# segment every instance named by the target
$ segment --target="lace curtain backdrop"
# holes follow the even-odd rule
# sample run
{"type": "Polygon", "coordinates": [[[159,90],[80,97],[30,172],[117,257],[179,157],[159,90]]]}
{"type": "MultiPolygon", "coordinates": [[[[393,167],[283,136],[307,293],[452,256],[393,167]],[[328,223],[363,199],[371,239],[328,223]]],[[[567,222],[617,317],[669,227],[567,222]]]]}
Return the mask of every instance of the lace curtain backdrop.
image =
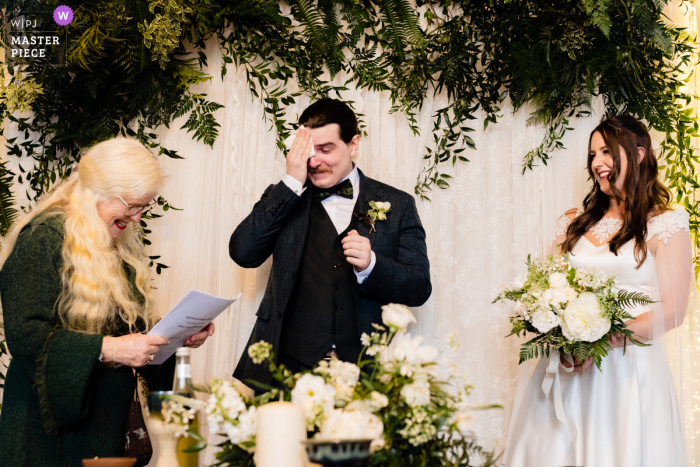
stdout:
{"type": "MultiPolygon", "coordinates": [[[[472,162],[446,166],[441,170],[453,176],[450,189],[431,192],[432,202],[416,201],[426,231],[433,292],[429,302],[414,311],[419,322],[411,330],[439,348],[444,356],[461,362],[469,372],[469,381],[453,381],[474,384],[472,403],[500,403],[505,409],[479,413],[481,435],[488,446],[503,448],[516,389],[518,344],[515,339],[503,339],[509,331],[507,307],[490,304],[504,283],[525,271],[526,254],[541,255],[546,249],[558,215],[581,201],[588,189],[585,161],[589,131],[597,124],[600,116],[572,120],[576,129],[565,137],[566,150],[558,152],[550,164],[522,174],[522,158],[527,150],[539,144],[545,129],[526,126],[527,108],[513,115],[511,106],[505,104],[501,121],[483,131],[483,116],[474,123],[477,150],[464,153],[472,162]],[[454,332],[462,344],[460,350],[450,350],[448,335],[454,332]]],[[[263,295],[270,269],[270,259],[258,269],[241,269],[230,260],[227,249],[229,237],[269,184],[279,182],[285,172],[285,159],[276,149],[274,134],[263,118],[263,108],[249,94],[244,72],[228,73],[222,83],[216,72],[212,81],[200,90],[226,107],[216,115],[223,127],[213,150],[193,141],[184,131],[160,130],[163,145],[177,149],[187,160],[160,159],[168,178],[163,193],[181,211],[169,212],[163,219],[153,222],[151,254],[162,255],[161,261],[172,266],[156,279],[159,309],[164,315],[191,287],[223,297],[233,297],[242,292],[241,300],[216,320],[217,333],[203,348],[193,352],[193,379],[203,383],[214,377],[229,378],[244,348],[255,321],[255,313],[263,295]]],[[[362,140],[356,164],[367,175],[413,194],[426,143],[430,141],[431,115],[445,103],[444,96],[428,99],[418,117],[423,133],[415,138],[401,114],[391,114],[388,94],[350,91],[344,96],[356,102],[356,112],[364,114],[369,136],[362,140]]],[[[214,44],[209,44],[210,70],[217,70],[219,57],[214,44]]],[[[289,119],[295,118],[309,103],[307,98],[289,109],[289,119]]],[[[210,447],[204,457],[207,464],[213,459],[210,447]]]]}
{"type": "MultiPolygon", "coordinates": [[[[419,322],[410,329],[441,350],[442,356],[458,361],[467,369],[470,379],[452,384],[473,383],[472,404],[500,403],[505,409],[479,412],[479,434],[485,444],[500,451],[504,446],[517,389],[519,340],[505,337],[510,330],[508,306],[491,303],[506,282],[524,271],[527,254],[539,257],[547,253],[557,218],[567,210],[580,205],[591,184],[585,169],[588,136],[602,116],[602,104],[596,101],[594,116],[570,119],[575,130],[568,132],[563,141],[566,149],[554,152],[550,163],[522,174],[522,157],[541,142],[545,128],[526,126],[529,108],[514,113],[506,101],[499,121],[483,130],[483,115],[473,123],[476,149],[462,153],[472,162],[444,165],[440,171],[454,176],[449,189],[430,192],[431,202],[415,200],[427,237],[433,292],[427,304],[413,310],[419,322]],[[449,348],[449,333],[455,333],[462,346],[457,350],[449,348]]],[[[151,245],[148,252],[170,267],[154,279],[159,314],[164,315],[192,288],[228,299],[242,293],[241,299],[216,320],[216,333],[203,347],[192,352],[192,372],[194,383],[204,384],[214,377],[229,379],[246,344],[267,282],[271,260],[254,270],[237,267],[228,256],[228,240],[235,227],[246,217],[267,186],[280,181],[285,172],[285,158],[275,147],[275,136],[258,100],[249,93],[245,73],[230,67],[222,82],[219,70],[222,59],[215,40],[209,40],[207,54],[212,80],[195,90],[226,106],[215,114],[222,128],[213,149],[197,142],[179,126],[185,121],[158,130],[163,146],[177,150],[185,159],[176,161],[163,156],[159,160],[167,178],[162,194],[181,211],[170,211],[161,219],[149,221],[151,245]]],[[[390,114],[389,94],[350,90],[343,97],[354,100],[356,111],[365,115],[368,137],[362,139],[356,163],[366,175],[413,194],[426,146],[431,142],[432,114],[446,102],[445,95],[427,99],[417,117],[422,134],[414,136],[401,113],[390,114]]],[[[690,465],[698,465],[700,442],[694,435],[700,427],[696,394],[700,394],[696,368],[700,358],[700,350],[690,345],[693,330],[700,332],[697,309],[687,315],[683,330],[683,362],[685,379],[677,381],[684,389],[690,465]]],[[[288,109],[288,120],[294,120],[309,103],[308,97],[288,109]]],[[[214,437],[201,458],[205,465],[212,464],[214,437]]],[[[21,136],[11,124],[7,129],[7,138],[21,136]]],[[[17,187],[19,203],[25,205],[24,187],[17,187]]],[[[10,158],[10,168],[17,169],[18,159],[10,158]]],[[[674,21],[691,21],[681,14],[674,21]]]]}

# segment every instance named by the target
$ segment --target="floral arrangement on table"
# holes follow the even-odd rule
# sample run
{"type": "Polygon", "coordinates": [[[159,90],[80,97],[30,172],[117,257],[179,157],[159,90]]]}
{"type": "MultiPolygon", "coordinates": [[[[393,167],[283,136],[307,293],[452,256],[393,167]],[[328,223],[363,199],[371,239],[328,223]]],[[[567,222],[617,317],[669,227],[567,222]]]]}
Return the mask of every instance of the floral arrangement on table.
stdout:
{"type": "Polygon", "coordinates": [[[566,256],[550,256],[544,261],[532,260],[527,256],[528,274],[517,278],[504,289],[494,302],[504,299],[514,301],[515,316],[511,317],[512,330],[508,336],[532,333],[535,337],[521,345],[520,363],[532,358],[549,357],[552,350],[572,355],[577,364],[582,364],[587,358],[591,358],[600,371],[603,358],[612,347],[607,340],[613,334],[618,333],[624,336],[626,349],[627,340],[638,346],[648,346],[633,337],[633,332],[627,328],[624,320],[635,319],[624,308],[654,303],[649,297],[639,292],[629,292],[615,287],[615,278],[596,267],[574,268],[570,265],[566,256]]]}
{"type": "MultiPolygon", "coordinates": [[[[475,410],[501,407],[496,405],[472,406],[465,400],[473,387],[466,385],[454,394],[448,391],[447,383],[439,380],[438,349],[422,344],[424,337],[411,335],[405,328],[416,319],[406,306],[392,304],[383,307],[383,321],[387,328],[375,324],[377,331],[362,337],[366,359],[354,364],[337,360],[321,361],[313,371],[294,374],[276,363],[270,344],[262,341],[250,346],[249,353],[255,363],[268,365],[280,388],[257,384],[268,392],[248,399],[230,383],[215,378],[205,390],[211,394],[206,402],[174,396],[163,407],[164,422],[177,434],[187,436],[189,422],[197,410],[203,409],[207,416],[210,432],[224,436],[225,440],[218,445],[217,465],[236,466],[252,466],[256,440],[256,407],[277,400],[291,401],[303,408],[309,437],[319,440],[373,439],[369,466],[493,466],[498,457],[479,446],[475,433],[475,410]]],[[[443,361],[453,378],[464,378],[464,371],[455,363],[443,361]]],[[[201,443],[193,449],[203,449],[207,444],[201,443]]]]}

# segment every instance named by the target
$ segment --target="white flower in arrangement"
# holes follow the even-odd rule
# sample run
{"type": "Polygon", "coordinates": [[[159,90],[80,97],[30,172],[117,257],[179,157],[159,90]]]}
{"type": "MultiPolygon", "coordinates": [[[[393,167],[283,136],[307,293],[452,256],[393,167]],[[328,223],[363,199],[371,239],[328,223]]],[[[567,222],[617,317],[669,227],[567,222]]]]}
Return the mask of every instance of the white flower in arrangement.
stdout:
{"type": "Polygon", "coordinates": [[[325,383],[323,377],[306,373],[297,382],[291,393],[293,403],[302,407],[304,411],[307,424],[307,428],[311,431],[314,426],[321,424],[325,416],[333,410],[336,390],[332,385],[325,383]]]}
{"type": "Polygon", "coordinates": [[[530,319],[533,326],[540,332],[545,333],[557,326],[560,326],[562,323],[562,318],[556,313],[550,310],[545,309],[541,309],[536,311],[531,314],[530,319]]]}
{"type": "Polygon", "coordinates": [[[420,406],[427,406],[430,402],[430,385],[428,381],[424,379],[414,380],[414,382],[403,387],[400,392],[401,395],[409,406],[413,407],[420,406]]]}
{"type": "Polygon", "coordinates": [[[387,396],[376,391],[371,391],[370,398],[369,407],[372,412],[375,412],[383,408],[388,406],[389,401],[387,396]]]}
{"type": "Polygon", "coordinates": [[[227,422],[225,424],[225,430],[226,434],[232,443],[239,444],[248,440],[257,433],[257,420],[256,407],[252,406],[241,413],[238,418],[238,423],[237,425],[227,422]]]}
{"type": "Polygon", "coordinates": [[[519,316],[524,319],[529,320],[529,314],[526,306],[520,301],[517,301],[513,302],[513,310],[516,315],[519,316]]]}
{"type": "Polygon", "coordinates": [[[248,354],[255,364],[259,364],[268,358],[269,358],[272,347],[271,344],[264,341],[260,341],[248,347],[248,354]]]}
{"type": "Polygon", "coordinates": [[[561,303],[566,304],[569,300],[565,294],[562,289],[554,288],[550,288],[545,291],[540,299],[540,303],[542,307],[546,309],[550,309],[550,306],[554,306],[555,308],[559,308],[561,303]]]}
{"type": "Polygon", "coordinates": [[[219,386],[215,388],[209,399],[207,409],[210,414],[219,411],[227,417],[231,419],[236,419],[242,411],[246,410],[246,406],[239,391],[228,382],[222,382],[219,386]]]}
{"type": "Polygon", "coordinates": [[[575,341],[593,342],[598,340],[610,330],[611,322],[609,318],[603,313],[597,296],[590,292],[584,292],[576,299],[570,301],[563,313],[563,321],[561,325],[562,331],[565,337],[570,340],[575,341]]]}
{"type": "Polygon", "coordinates": [[[550,287],[555,288],[559,288],[568,287],[569,285],[565,274],[557,272],[550,274],[548,279],[549,281],[550,287]]]}
{"type": "Polygon", "coordinates": [[[352,363],[341,361],[334,357],[330,362],[321,361],[315,371],[321,374],[326,374],[330,376],[330,380],[336,391],[336,400],[348,402],[352,399],[354,393],[355,387],[359,380],[360,374],[360,370],[358,366],[352,363]]]}
{"type": "Polygon", "coordinates": [[[361,336],[361,343],[363,347],[369,347],[371,344],[370,336],[363,332],[361,336]]]}
{"type": "Polygon", "coordinates": [[[527,277],[523,275],[519,276],[514,279],[508,284],[507,289],[513,291],[519,291],[523,289],[525,285],[527,277]]]}
{"type": "Polygon", "coordinates": [[[379,361],[387,371],[392,372],[398,367],[402,376],[412,377],[414,373],[424,371],[424,366],[435,363],[440,352],[434,347],[420,345],[424,338],[420,336],[411,337],[410,333],[402,331],[395,335],[388,347],[380,353],[379,361]]]}
{"type": "Polygon", "coordinates": [[[334,409],[329,412],[316,437],[318,439],[332,440],[343,439],[367,439],[380,440],[383,434],[383,424],[379,417],[373,414],[369,409],[368,401],[360,400],[355,400],[343,409],[334,409]]]}
{"type": "Polygon", "coordinates": [[[577,292],[571,287],[569,286],[558,289],[560,291],[566,296],[567,300],[566,299],[567,302],[577,297],[577,292]]]}
{"type": "Polygon", "coordinates": [[[424,408],[421,407],[413,409],[411,415],[405,420],[406,424],[404,428],[399,430],[399,434],[403,437],[408,440],[410,444],[417,446],[426,442],[434,438],[437,434],[437,430],[431,420],[430,416],[424,408]]]}
{"type": "Polygon", "coordinates": [[[476,428],[477,424],[475,415],[474,411],[468,409],[464,409],[459,411],[455,414],[455,423],[459,432],[464,438],[475,439],[476,437],[476,428]]]}
{"type": "Polygon", "coordinates": [[[204,402],[194,399],[186,398],[178,396],[178,401],[169,400],[162,403],[162,408],[161,413],[163,417],[163,424],[173,433],[175,437],[186,437],[189,435],[188,431],[191,420],[193,420],[198,410],[204,407],[204,402]]]}
{"type": "Polygon", "coordinates": [[[392,375],[387,373],[386,373],[379,376],[379,380],[381,383],[386,385],[387,384],[391,381],[392,375]]]}
{"type": "Polygon", "coordinates": [[[601,269],[597,267],[585,267],[577,270],[574,280],[583,287],[593,289],[597,289],[605,285],[610,276],[601,269]]]}
{"type": "Polygon", "coordinates": [[[389,304],[381,307],[382,309],[382,320],[387,326],[403,330],[411,323],[416,323],[416,320],[409,308],[403,305],[395,304],[389,304]]]}
{"type": "Polygon", "coordinates": [[[255,435],[257,430],[256,419],[256,410],[253,405],[248,409],[239,391],[227,381],[213,380],[212,393],[206,403],[205,411],[210,432],[227,436],[232,443],[239,444],[248,441],[255,435]]]}

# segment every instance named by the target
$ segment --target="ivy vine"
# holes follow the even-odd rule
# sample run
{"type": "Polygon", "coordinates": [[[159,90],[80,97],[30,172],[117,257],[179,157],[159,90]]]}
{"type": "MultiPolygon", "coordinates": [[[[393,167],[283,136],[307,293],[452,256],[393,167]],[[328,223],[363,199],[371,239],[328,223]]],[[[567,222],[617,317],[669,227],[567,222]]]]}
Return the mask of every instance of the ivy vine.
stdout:
{"type": "MultiPolygon", "coordinates": [[[[416,116],[428,96],[445,92],[449,103],[436,111],[414,193],[427,201],[433,189],[450,187],[445,165],[467,162],[476,145],[470,135],[475,129],[477,112],[483,112],[483,127],[499,122],[503,101],[509,98],[516,111],[528,103],[534,108],[528,122],[548,128],[541,144],[523,155],[523,171],[546,163],[560,147],[573,118],[590,115],[593,98],[603,99],[606,114],[634,114],[665,135],[659,156],[665,162],[667,181],[681,203],[691,214],[694,239],[698,237],[700,206],[692,196],[698,185],[693,167],[698,158],[691,143],[699,128],[684,87],[688,71],[695,63],[694,36],[663,21],[664,0],[555,0],[548,2],[517,0],[309,0],[239,0],[228,2],[217,0],[100,0],[72,3],[76,19],[67,28],[54,27],[68,38],[66,65],[49,67],[49,59],[5,64],[11,80],[0,89],[0,114],[17,124],[24,138],[7,140],[10,155],[20,157],[20,173],[13,174],[0,164],[0,234],[9,227],[17,208],[10,189],[10,181],[29,181],[28,201],[32,201],[69,174],[82,149],[118,134],[133,136],[166,157],[180,158],[178,152],[161,146],[153,130],[180,117],[187,117],[183,126],[197,140],[211,146],[217,138],[219,125],[213,115],[223,106],[191,91],[191,86],[212,78],[201,70],[207,63],[205,40],[216,37],[222,54],[222,78],[232,66],[245,70],[250,91],[264,105],[265,116],[276,131],[279,150],[296,124],[286,110],[302,96],[346,98],[349,87],[389,92],[393,112],[402,112],[414,133],[419,133],[416,116]],[[31,117],[18,116],[18,111],[31,109],[31,117]],[[340,73],[346,79],[339,85],[333,84],[340,73]]],[[[5,23],[22,11],[47,11],[30,15],[51,24],[50,12],[60,1],[1,1],[5,23]]]]}

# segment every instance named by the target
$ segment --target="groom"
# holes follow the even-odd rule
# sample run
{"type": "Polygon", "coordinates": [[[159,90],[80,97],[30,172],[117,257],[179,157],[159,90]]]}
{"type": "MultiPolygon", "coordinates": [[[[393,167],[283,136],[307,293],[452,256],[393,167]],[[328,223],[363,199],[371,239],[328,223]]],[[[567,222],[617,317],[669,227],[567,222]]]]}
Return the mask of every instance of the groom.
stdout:
{"type": "Polygon", "coordinates": [[[241,381],[254,380],[269,384],[272,378],[266,365],[254,364],[246,351],[250,345],[263,340],[271,344],[278,361],[294,372],[312,368],[322,359],[334,354],[343,361],[356,362],[362,350],[360,334],[374,332],[373,323],[381,324],[381,306],[391,302],[420,307],[429,298],[431,291],[425,236],[416,208],[414,198],[406,193],[365,176],[353,163],[360,141],[357,119],[350,107],[337,100],[321,99],[308,107],[299,118],[300,129],[286,159],[286,173],[281,182],[268,187],[249,215],[238,226],[230,238],[229,255],[240,267],[257,268],[272,254],[273,264],[266,290],[257,313],[257,320],[247,345],[233,375],[241,381]],[[385,219],[369,226],[370,201],[391,203],[385,219]]]}

